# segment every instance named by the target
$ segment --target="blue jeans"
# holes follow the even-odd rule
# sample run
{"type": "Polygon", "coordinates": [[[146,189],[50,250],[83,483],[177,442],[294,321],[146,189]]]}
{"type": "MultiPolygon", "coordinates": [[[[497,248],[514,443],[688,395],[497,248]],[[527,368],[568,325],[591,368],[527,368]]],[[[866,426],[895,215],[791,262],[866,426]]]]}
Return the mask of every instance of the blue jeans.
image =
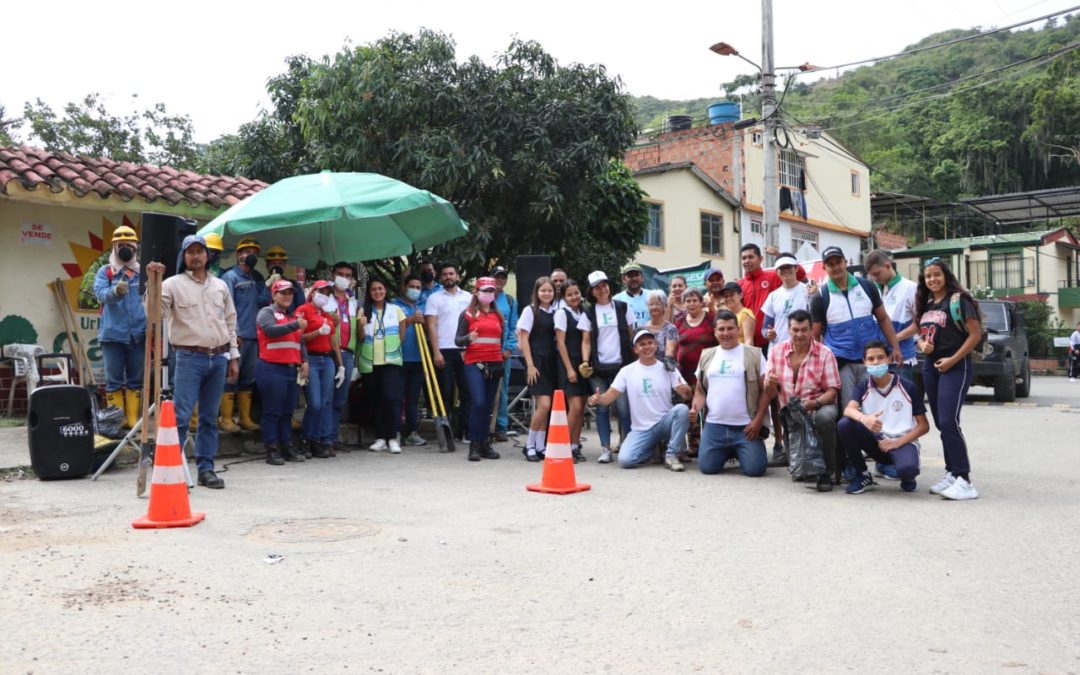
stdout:
{"type": "Polygon", "coordinates": [[[743,426],[737,426],[705,422],[699,447],[698,463],[701,474],[717,474],[721,472],[726,461],[733,457],[737,458],[742,472],[747,476],[757,477],[765,474],[767,467],[767,456],[765,444],[761,439],[748,440],[745,435],[743,426]]]}
{"type": "Polygon", "coordinates": [[[509,429],[508,403],[509,401],[509,384],[511,368],[511,362],[509,359],[504,362],[503,369],[503,373],[498,393],[498,407],[496,419],[496,431],[506,433],[509,429]]]}
{"type": "Polygon", "coordinates": [[[217,415],[222,393],[224,388],[229,360],[227,354],[209,355],[186,350],[176,350],[175,355],[176,372],[173,376],[173,397],[180,444],[183,448],[193,408],[197,402],[199,414],[195,445],[197,471],[213,470],[218,438],[217,415]]]}
{"type": "MultiPolygon", "coordinates": [[[[631,423],[629,401],[626,395],[620,395],[611,406],[597,405],[596,414],[597,429],[601,447],[610,448],[611,429],[610,418],[610,410],[613,405],[625,436],[630,431],[631,423]]],[[[589,381],[594,392],[598,390],[601,394],[607,391],[618,372],[619,368],[610,369],[606,368],[597,370],[589,381]]]]}
{"type": "Polygon", "coordinates": [[[405,411],[405,436],[418,431],[419,427],[419,401],[424,382],[424,374],[422,364],[418,362],[411,362],[405,361],[403,365],[405,411]]]}
{"type": "Polygon", "coordinates": [[[238,391],[251,391],[255,388],[256,369],[258,361],[258,343],[257,338],[243,338],[240,349],[239,374],[236,383],[228,385],[227,391],[231,393],[238,391]]]}
{"type": "Polygon", "coordinates": [[[919,473],[919,449],[912,443],[908,443],[888,453],[879,449],[878,441],[885,437],[873,433],[864,425],[852,419],[845,417],[838,424],[837,431],[838,439],[848,459],[848,463],[860,474],[867,472],[867,466],[863,456],[863,452],[882,465],[895,465],[897,477],[901,480],[913,480],[919,473]]]}
{"type": "Polygon", "coordinates": [[[945,373],[939,373],[929,358],[923,364],[923,383],[929,402],[935,425],[939,431],[943,446],[946,470],[954,476],[966,475],[970,470],[966,441],[960,428],[960,412],[973,378],[972,358],[968,356],[945,373]]]}
{"type": "Polygon", "coordinates": [[[265,444],[276,444],[282,447],[288,446],[291,441],[291,424],[299,387],[296,381],[298,368],[290,365],[270,363],[260,360],[257,364],[257,382],[261,401],[262,413],[260,424],[262,439],[265,444]]]}
{"type": "Polygon", "coordinates": [[[131,390],[141,390],[143,377],[143,364],[145,352],[145,334],[127,343],[112,341],[100,342],[104,360],[107,392],[113,392],[125,388],[131,390]]]}
{"type": "MultiPolygon", "coordinates": [[[[664,439],[668,441],[666,452],[669,457],[685,449],[685,441],[689,426],[689,410],[687,404],[675,404],[658,423],[648,430],[644,431],[631,430],[624,440],[618,455],[619,464],[624,468],[630,468],[648,462],[652,457],[655,446],[664,439]]],[[[624,393],[620,398],[626,398],[624,393]]]]}
{"type": "Polygon", "coordinates": [[[484,371],[476,364],[466,364],[464,368],[466,381],[469,391],[469,413],[468,436],[470,442],[482,442],[488,439],[492,411],[496,401],[502,379],[502,369],[495,367],[489,369],[490,376],[485,378],[484,371]]]}
{"type": "Polygon", "coordinates": [[[353,353],[345,349],[341,349],[342,364],[345,370],[345,377],[341,386],[335,388],[332,395],[331,432],[332,442],[337,442],[339,435],[341,418],[347,407],[351,384],[351,378],[355,366],[353,353]]]}
{"type": "Polygon", "coordinates": [[[307,406],[303,420],[302,431],[304,439],[321,444],[329,444],[333,442],[331,435],[331,422],[334,382],[336,367],[332,357],[310,355],[308,383],[304,388],[307,406]]]}

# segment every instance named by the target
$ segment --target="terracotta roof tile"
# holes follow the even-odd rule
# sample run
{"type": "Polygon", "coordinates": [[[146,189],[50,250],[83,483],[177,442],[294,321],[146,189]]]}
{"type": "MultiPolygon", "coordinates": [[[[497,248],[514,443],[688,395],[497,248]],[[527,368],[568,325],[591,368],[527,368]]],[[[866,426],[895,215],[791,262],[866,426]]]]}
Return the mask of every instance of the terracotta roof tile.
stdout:
{"type": "Polygon", "coordinates": [[[32,190],[43,184],[55,193],[69,188],[81,197],[93,192],[104,198],[114,195],[125,201],[141,197],[150,202],[163,198],[173,205],[185,200],[192,205],[206,205],[216,208],[232,205],[267,186],[265,182],[239,177],[210,176],[184,170],[84,156],[76,156],[66,152],[51,152],[41,148],[23,146],[0,148],[0,194],[7,194],[7,184],[16,179],[27,189],[32,190]]]}

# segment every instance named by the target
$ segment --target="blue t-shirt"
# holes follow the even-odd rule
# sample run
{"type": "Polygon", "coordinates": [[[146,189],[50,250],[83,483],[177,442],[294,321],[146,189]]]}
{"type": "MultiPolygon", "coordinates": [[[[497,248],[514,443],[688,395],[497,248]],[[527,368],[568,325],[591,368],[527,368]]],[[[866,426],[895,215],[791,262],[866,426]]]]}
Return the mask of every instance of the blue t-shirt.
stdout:
{"type": "MultiPolygon", "coordinates": [[[[401,328],[404,335],[402,341],[402,357],[404,362],[420,362],[421,358],[419,348],[418,338],[416,328],[412,325],[401,328]]],[[[422,306],[418,303],[410,307],[406,302],[399,298],[394,300],[389,303],[400,308],[407,318],[414,314],[418,313],[423,317],[423,311],[422,306]]]]}
{"type": "Polygon", "coordinates": [[[650,322],[645,289],[635,296],[631,296],[625,290],[616,294],[613,299],[626,303],[634,315],[635,320],[634,325],[635,329],[645,325],[650,322]]]}

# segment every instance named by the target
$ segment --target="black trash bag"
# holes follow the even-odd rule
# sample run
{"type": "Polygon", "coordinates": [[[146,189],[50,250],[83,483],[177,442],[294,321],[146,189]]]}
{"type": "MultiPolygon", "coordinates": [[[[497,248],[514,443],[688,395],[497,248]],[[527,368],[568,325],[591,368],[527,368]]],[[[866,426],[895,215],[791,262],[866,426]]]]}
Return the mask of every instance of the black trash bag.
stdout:
{"type": "Polygon", "coordinates": [[[788,451],[790,472],[793,480],[812,480],[821,475],[828,475],[828,470],[821,442],[813,426],[811,416],[800,399],[794,397],[781,411],[784,424],[784,444],[788,451]]]}
{"type": "Polygon", "coordinates": [[[113,406],[114,407],[101,408],[97,409],[95,417],[95,430],[97,434],[112,439],[122,439],[125,435],[123,428],[123,424],[125,420],[125,414],[123,409],[113,406]]]}

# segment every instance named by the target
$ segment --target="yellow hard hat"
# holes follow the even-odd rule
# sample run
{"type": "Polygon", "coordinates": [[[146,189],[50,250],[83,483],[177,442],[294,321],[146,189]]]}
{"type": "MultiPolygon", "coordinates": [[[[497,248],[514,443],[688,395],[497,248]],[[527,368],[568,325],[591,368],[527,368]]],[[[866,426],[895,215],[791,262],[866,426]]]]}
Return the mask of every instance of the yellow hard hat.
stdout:
{"type": "Polygon", "coordinates": [[[222,238],[218,233],[209,233],[203,236],[206,243],[206,247],[211,250],[222,251],[224,250],[222,238]]]}
{"type": "Polygon", "coordinates": [[[251,238],[247,238],[241,240],[237,245],[235,249],[237,252],[245,248],[254,248],[259,251],[261,251],[261,247],[257,241],[257,240],[251,238]]]}
{"type": "Polygon", "coordinates": [[[127,242],[138,243],[138,238],[135,232],[131,227],[125,226],[121,226],[114,229],[111,242],[113,244],[120,242],[127,242]]]}
{"type": "Polygon", "coordinates": [[[285,248],[280,246],[273,246],[268,249],[264,255],[265,260],[286,260],[288,256],[285,248]]]}

